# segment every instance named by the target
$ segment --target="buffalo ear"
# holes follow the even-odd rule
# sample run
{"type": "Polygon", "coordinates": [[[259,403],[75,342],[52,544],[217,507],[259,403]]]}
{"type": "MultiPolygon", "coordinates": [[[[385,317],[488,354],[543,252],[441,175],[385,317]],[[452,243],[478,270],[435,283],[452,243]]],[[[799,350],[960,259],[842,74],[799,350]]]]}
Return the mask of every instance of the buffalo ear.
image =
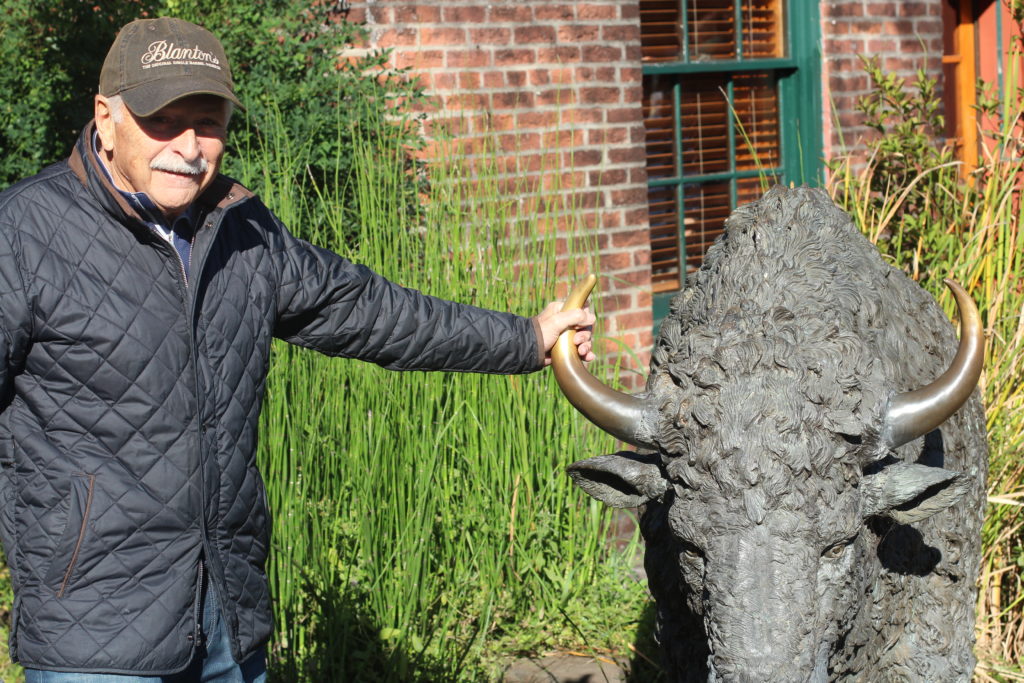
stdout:
{"type": "Polygon", "coordinates": [[[646,456],[627,451],[594,457],[575,462],[566,469],[574,482],[588,494],[610,506],[620,508],[633,508],[659,498],[668,490],[669,485],[656,456],[646,456]]]}
{"type": "Polygon", "coordinates": [[[878,515],[889,517],[898,523],[905,524],[923,520],[955,504],[968,490],[971,481],[967,475],[940,468],[917,464],[897,463],[865,477],[862,484],[864,516],[878,515]]]}

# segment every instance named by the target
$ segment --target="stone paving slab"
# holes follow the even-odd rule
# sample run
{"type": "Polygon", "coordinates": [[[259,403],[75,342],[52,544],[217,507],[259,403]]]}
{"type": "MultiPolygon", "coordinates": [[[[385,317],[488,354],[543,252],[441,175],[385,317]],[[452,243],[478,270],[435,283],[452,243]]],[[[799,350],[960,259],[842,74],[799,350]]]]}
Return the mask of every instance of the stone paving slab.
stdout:
{"type": "Polygon", "coordinates": [[[627,674],[621,666],[609,660],[565,653],[543,657],[519,659],[506,670],[503,679],[503,683],[625,683],[627,674]]]}

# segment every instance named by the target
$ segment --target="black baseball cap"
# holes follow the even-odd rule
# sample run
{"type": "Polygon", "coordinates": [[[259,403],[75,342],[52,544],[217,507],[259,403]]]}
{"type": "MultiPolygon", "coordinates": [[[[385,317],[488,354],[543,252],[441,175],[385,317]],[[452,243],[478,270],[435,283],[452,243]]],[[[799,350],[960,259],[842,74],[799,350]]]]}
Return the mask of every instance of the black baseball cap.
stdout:
{"type": "Polygon", "coordinates": [[[149,116],[173,101],[189,95],[206,94],[222,97],[242,107],[235,94],[230,68],[221,43],[211,32],[197,25],[177,18],[162,18],[134,20],[120,30],[105,59],[99,81],[99,93],[106,97],[120,95],[127,106],[136,116],[149,116]]]}

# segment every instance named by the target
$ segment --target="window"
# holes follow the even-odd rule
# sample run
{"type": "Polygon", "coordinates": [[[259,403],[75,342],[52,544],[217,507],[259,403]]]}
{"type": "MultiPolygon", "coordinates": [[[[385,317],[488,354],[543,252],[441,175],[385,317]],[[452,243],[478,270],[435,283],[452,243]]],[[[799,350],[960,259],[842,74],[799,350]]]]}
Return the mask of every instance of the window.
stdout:
{"type": "Polygon", "coordinates": [[[764,183],[817,183],[821,173],[821,98],[818,12],[816,3],[798,3],[805,15],[792,16],[788,0],[640,0],[641,36],[644,79],[643,116],[645,121],[655,322],[666,315],[670,297],[684,284],[687,273],[697,269],[732,209],[761,195],[764,183]]]}

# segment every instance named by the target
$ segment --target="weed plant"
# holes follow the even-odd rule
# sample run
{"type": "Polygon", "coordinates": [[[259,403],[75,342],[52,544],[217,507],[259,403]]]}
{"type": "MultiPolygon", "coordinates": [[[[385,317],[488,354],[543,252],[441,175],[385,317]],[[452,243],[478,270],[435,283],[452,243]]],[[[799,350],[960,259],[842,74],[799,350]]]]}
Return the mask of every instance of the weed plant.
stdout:
{"type": "MultiPolygon", "coordinates": [[[[263,414],[260,462],[274,516],[274,540],[269,568],[278,625],[271,652],[274,677],[284,681],[495,681],[509,655],[565,649],[594,653],[627,651],[646,603],[646,588],[630,574],[636,547],[618,550],[608,545],[609,511],[573,488],[563,469],[569,462],[614,448],[610,438],[587,426],[562,398],[549,372],[515,377],[389,372],[365,363],[333,359],[282,344],[275,346],[263,414]]],[[[278,143],[247,155],[244,179],[284,221],[309,241],[334,249],[410,288],[480,306],[532,315],[555,295],[555,238],[541,236],[537,225],[552,215],[521,216],[496,163],[478,155],[471,166],[461,162],[458,150],[432,164],[420,202],[397,201],[411,171],[402,147],[380,143],[395,136],[374,136],[355,145],[355,175],[308,191],[294,186],[289,160],[304,156],[290,146],[299,143],[282,130],[265,139],[278,143]],[[348,225],[335,197],[349,191],[357,198],[358,225],[348,225]]]]}
{"type": "MultiPolygon", "coordinates": [[[[1024,174],[1019,123],[1024,112],[1024,98],[1016,85],[1022,56],[1017,48],[1008,57],[1010,71],[1005,95],[1010,98],[987,112],[998,125],[987,136],[979,167],[967,178],[948,149],[932,149],[920,142],[919,135],[886,135],[870,145],[867,160],[846,158],[833,163],[830,192],[886,257],[937,296],[950,315],[954,309],[952,297],[941,281],[948,276],[962,283],[977,301],[986,330],[986,361],[980,389],[986,411],[990,453],[989,500],[984,527],[977,629],[978,681],[1024,680],[1020,664],[1024,656],[1024,600],[1021,593],[1024,562],[1024,463],[1019,456],[1024,450],[1024,246],[1022,234],[1020,184],[1024,174]]],[[[916,100],[927,97],[934,85],[924,84],[908,92],[900,80],[886,77],[868,62],[868,73],[877,92],[863,110],[880,130],[909,130],[919,124],[930,104],[916,100]]]]}

